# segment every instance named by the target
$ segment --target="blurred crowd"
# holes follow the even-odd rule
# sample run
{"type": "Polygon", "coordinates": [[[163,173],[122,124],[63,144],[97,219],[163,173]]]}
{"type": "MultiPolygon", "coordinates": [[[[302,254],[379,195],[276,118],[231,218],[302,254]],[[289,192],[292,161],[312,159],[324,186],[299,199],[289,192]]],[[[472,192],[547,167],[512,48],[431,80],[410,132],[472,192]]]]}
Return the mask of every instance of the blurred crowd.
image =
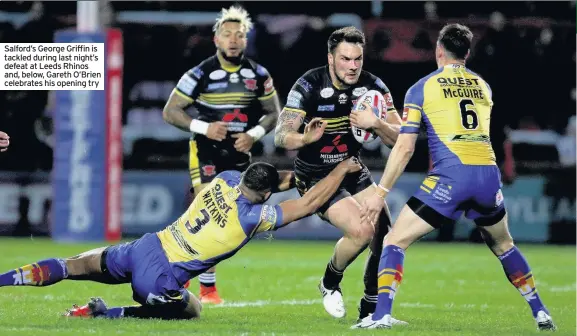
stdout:
{"type": "MultiPolygon", "coordinates": [[[[255,28],[249,36],[248,56],[265,66],[273,76],[282,103],[296,79],[309,69],[326,64],[326,41],[331,31],[345,25],[356,25],[364,30],[367,37],[365,69],[380,77],[390,87],[396,106],[400,109],[407,89],[417,80],[435,69],[434,46],[438,29],[449,20],[468,24],[475,33],[475,43],[468,66],[486,79],[492,87],[495,104],[492,125],[492,140],[501,165],[522,174],[562,167],[575,167],[575,2],[472,2],[465,5],[449,2],[357,2],[337,2],[303,2],[240,2],[253,16],[255,28]]],[[[176,82],[184,72],[215,52],[211,30],[214,17],[209,16],[234,3],[226,2],[101,2],[100,18],[106,25],[123,29],[125,53],[123,112],[125,167],[129,169],[185,169],[188,155],[187,134],[171,127],[162,121],[161,110],[176,82]]],[[[0,91],[0,125],[11,137],[12,147],[0,165],[0,170],[50,171],[52,165],[51,130],[50,119],[54,103],[49,92],[35,91],[0,91]]],[[[75,26],[76,2],[0,2],[0,42],[52,42],[55,30],[75,26]]],[[[276,149],[269,135],[253,150],[256,156],[265,154],[280,165],[290,165],[291,155],[276,149]]],[[[380,169],[390,148],[375,142],[366,146],[364,155],[369,166],[380,169]]],[[[425,142],[421,139],[409,171],[425,171],[430,167],[425,142]]]]}

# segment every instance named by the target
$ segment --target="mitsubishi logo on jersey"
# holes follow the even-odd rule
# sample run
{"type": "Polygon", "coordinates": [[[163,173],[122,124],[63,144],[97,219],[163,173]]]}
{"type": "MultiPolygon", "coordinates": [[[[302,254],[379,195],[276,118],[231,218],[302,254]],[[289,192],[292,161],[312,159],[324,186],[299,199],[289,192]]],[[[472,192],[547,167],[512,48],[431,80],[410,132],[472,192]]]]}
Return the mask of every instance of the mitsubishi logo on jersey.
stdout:
{"type": "Polygon", "coordinates": [[[244,123],[248,122],[248,116],[245,114],[240,112],[241,110],[237,108],[233,110],[233,112],[225,114],[222,119],[223,122],[231,122],[237,120],[244,123]]]}
{"type": "Polygon", "coordinates": [[[339,145],[341,139],[341,135],[339,135],[334,138],[332,142],[335,146],[326,146],[322,148],[320,152],[323,153],[332,153],[335,149],[340,153],[347,152],[348,148],[346,144],[339,145]]]}

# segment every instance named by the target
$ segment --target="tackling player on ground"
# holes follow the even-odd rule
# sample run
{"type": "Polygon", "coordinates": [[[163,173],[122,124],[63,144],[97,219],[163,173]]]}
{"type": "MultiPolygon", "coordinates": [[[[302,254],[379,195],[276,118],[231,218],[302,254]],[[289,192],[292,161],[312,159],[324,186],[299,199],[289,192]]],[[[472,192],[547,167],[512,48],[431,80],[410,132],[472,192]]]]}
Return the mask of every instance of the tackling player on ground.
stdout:
{"type": "MultiPolygon", "coordinates": [[[[130,317],[137,318],[187,319],[200,317],[202,304],[183,286],[186,282],[222,261],[233,256],[259,232],[276,230],[289,223],[312,214],[333,195],[347,174],[360,171],[361,167],[356,159],[352,158],[342,162],[325,178],[300,198],[283,202],[277,205],[263,205],[273,192],[288,190],[293,180],[292,172],[278,172],[271,164],[259,162],[251,164],[243,173],[236,171],[226,171],[220,174],[199,194],[180,218],[162,231],[147,234],[135,241],[95,249],[67,259],[51,258],[24,266],[0,275],[0,286],[48,286],[64,280],[89,280],[106,284],[131,284],[134,299],[140,306],[108,307],[101,298],[92,298],[86,306],[80,307],[76,306],[65,314],[69,316],[116,318],[130,317]]],[[[311,125],[312,133],[318,132],[319,126],[311,125]]]]}
{"type": "MultiPolygon", "coordinates": [[[[180,80],[170,97],[163,111],[164,119],[169,123],[183,130],[192,132],[193,136],[190,141],[189,168],[195,196],[199,194],[218,173],[227,170],[237,170],[242,171],[247,168],[251,161],[250,152],[252,145],[274,128],[280,111],[280,105],[272,79],[265,68],[244,56],[247,42],[247,35],[252,27],[251,19],[244,9],[234,6],[228,9],[223,9],[213,28],[215,33],[214,40],[217,49],[216,54],[185,73],[180,80]],[[184,110],[190,107],[198,113],[197,119],[192,119],[184,110]]],[[[222,302],[215,285],[216,277],[214,268],[199,276],[200,286],[200,300],[204,303],[213,303],[218,304],[222,302]]]]}
{"type": "MultiPolygon", "coordinates": [[[[310,70],[297,80],[288,95],[287,102],[280,115],[275,134],[275,145],[291,150],[299,149],[294,167],[297,190],[302,195],[330,172],[333,167],[343,160],[359,154],[362,145],[356,141],[351,131],[351,124],[374,131],[385,143],[394,144],[401,121],[394,107],[390,92],[382,80],[368,72],[362,70],[365,39],[363,33],[354,27],[346,27],[333,32],[328,39],[328,65],[310,70]],[[355,101],[369,90],[378,90],[385,97],[387,113],[386,120],[377,119],[370,108],[350,113],[355,101]],[[321,122],[324,133],[307,132],[307,125],[321,122]]],[[[344,237],[338,241],[319,286],[325,309],[332,317],[343,318],[346,312],[340,286],[344,271],[367,247],[372,242],[364,276],[365,292],[359,307],[359,319],[374,311],[377,295],[377,272],[383,237],[388,231],[391,220],[388,210],[383,212],[376,227],[367,222],[361,222],[360,205],[365,198],[375,193],[375,186],[368,168],[363,165],[363,171],[347,177],[334,196],[319,209],[318,215],[344,232],[344,237]]]]}
{"type": "Polygon", "coordinates": [[[402,281],[405,251],[413,243],[443,224],[458,220],[463,213],[478,226],[486,243],[501,263],[508,279],[528,302],[540,330],[556,330],[555,326],[535,287],[535,279],[527,262],[515,245],[508,229],[500,174],[490,140],[489,131],[493,103],[491,88],[482,78],[465,67],[465,61],[469,55],[473,34],[467,27],[457,24],[449,24],[440,31],[436,49],[436,58],[439,69],[420,80],[408,90],[405,99],[401,132],[387,162],[377,193],[368,198],[363,208],[363,220],[375,221],[383,205],[383,201],[404,170],[412,155],[421,125],[426,129],[433,167],[416,193],[407,202],[385,240],[379,268],[378,284],[379,288],[377,308],[372,316],[367,317],[351,328],[392,328],[391,314],[394,297],[402,281]]]}

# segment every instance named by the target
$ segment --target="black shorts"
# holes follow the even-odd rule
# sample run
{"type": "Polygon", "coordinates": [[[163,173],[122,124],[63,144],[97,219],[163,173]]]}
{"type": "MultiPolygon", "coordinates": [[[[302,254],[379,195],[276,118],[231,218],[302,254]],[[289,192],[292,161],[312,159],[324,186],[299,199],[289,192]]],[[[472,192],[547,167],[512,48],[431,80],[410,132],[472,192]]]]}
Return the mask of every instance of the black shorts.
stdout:
{"type": "MultiPolygon", "coordinates": [[[[372,185],[374,182],[368,168],[361,162],[363,168],[358,172],[347,175],[333,196],[324,204],[318,209],[317,214],[324,219],[324,213],[334,204],[344,198],[354,195],[372,185]]],[[[316,172],[312,173],[308,173],[303,170],[301,165],[300,169],[295,169],[296,188],[301,196],[305,193],[323,178],[329,174],[332,170],[327,170],[324,174],[320,175],[316,172]]]]}
{"type": "Polygon", "coordinates": [[[202,184],[209,183],[220,173],[227,170],[233,170],[242,171],[246,170],[251,163],[251,156],[231,150],[224,150],[204,141],[189,140],[189,170],[193,188],[202,184]]]}

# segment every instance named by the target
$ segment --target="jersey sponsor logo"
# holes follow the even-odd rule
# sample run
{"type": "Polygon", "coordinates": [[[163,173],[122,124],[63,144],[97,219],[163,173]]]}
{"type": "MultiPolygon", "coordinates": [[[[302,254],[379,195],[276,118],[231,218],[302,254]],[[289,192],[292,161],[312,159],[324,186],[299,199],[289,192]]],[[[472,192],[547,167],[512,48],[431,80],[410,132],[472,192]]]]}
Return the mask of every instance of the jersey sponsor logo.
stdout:
{"type": "Polygon", "coordinates": [[[257,80],[255,79],[243,79],[243,80],[245,84],[245,88],[251,91],[255,91],[257,88],[257,80]]]}
{"type": "Polygon", "coordinates": [[[338,135],[332,140],[333,146],[326,146],[322,148],[320,152],[323,153],[331,153],[335,151],[336,149],[339,153],[343,153],[348,151],[348,146],[345,144],[340,144],[341,139],[341,135],[338,135]]]}
{"type": "Polygon", "coordinates": [[[347,98],[348,98],[346,94],[343,93],[339,95],[338,102],[341,104],[345,104],[347,102],[347,98]]]}
{"type": "Polygon", "coordinates": [[[319,105],[317,111],[334,111],[335,107],[335,105],[319,105]]]}
{"type": "Polygon", "coordinates": [[[191,95],[196,86],[197,86],[198,82],[185,73],[181,78],[177,84],[177,88],[184,93],[188,95],[191,95]]]}
{"type": "Polygon", "coordinates": [[[475,78],[452,77],[451,77],[437,77],[437,82],[441,84],[462,85],[472,86],[473,85],[478,86],[479,84],[479,80],[475,78]]]}
{"type": "Polygon", "coordinates": [[[211,176],[215,175],[216,171],[216,167],[213,165],[206,165],[201,167],[204,176],[211,176]]]}
{"type": "Polygon", "coordinates": [[[227,74],[226,71],[219,69],[220,70],[216,70],[211,73],[210,72],[209,78],[213,80],[218,80],[223,78],[226,77],[227,74]]]}
{"type": "Polygon", "coordinates": [[[299,78],[296,83],[296,84],[300,86],[305,90],[303,91],[309,92],[311,89],[312,91],[312,86],[309,82],[302,78],[299,78]]]}
{"type": "Polygon", "coordinates": [[[403,110],[402,121],[405,122],[406,122],[408,118],[409,108],[407,107],[406,106],[403,110]]]}
{"type": "Polygon", "coordinates": [[[251,69],[244,68],[240,70],[240,73],[243,77],[248,78],[255,78],[256,75],[255,74],[251,69]]]}
{"type": "Polygon", "coordinates": [[[197,79],[200,79],[204,74],[204,72],[199,68],[201,67],[196,67],[192,69],[191,72],[197,79]]]}
{"type": "Polygon", "coordinates": [[[387,93],[383,95],[384,99],[385,105],[387,109],[394,108],[394,106],[392,96],[390,93],[387,93]]]}
{"type": "Polygon", "coordinates": [[[238,108],[233,110],[233,112],[227,113],[223,116],[222,121],[225,122],[231,122],[237,120],[241,122],[246,123],[248,122],[248,116],[245,114],[240,112],[242,111],[238,108]]]}
{"type": "Polygon", "coordinates": [[[211,91],[213,90],[222,89],[226,89],[228,86],[228,82],[219,82],[215,83],[212,83],[208,85],[207,90],[211,91]]]}
{"type": "Polygon", "coordinates": [[[229,78],[230,82],[233,83],[238,83],[239,81],[239,75],[236,73],[232,73],[229,78]]]}
{"type": "Polygon", "coordinates": [[[361,96],[367,92],[369,90],[365,87],[361,87],[359,88],[355,88],[352,93],[355,96],[361,96]]]}
{"type": "Polygon", "coordinates": [[[287,107],[296,108],[301,108],[301,102],[303,98],[302,94],[297,91],[293,90],[291,90],[288,95],[287,99],[287,103],[286,105],[287,107]]]}
{"type": "Polygon", "coordinates": [[[321,97],[326,98],[327,98],[331,97],[334,93],[334,89],[330,88],[325,88],[320,91],[320,93],[321,97]]]}
{"type": "Polygon", "coordinates": [[[388,91],[388,89],[384,83],[380,78],[377,78],[376,82],[375,80],[375,85],[381,89],[382,90],[384,90],[388,91]]]}
{"type": "Polygon", "coordinates": [[[266,95],[271,93],[274,89],[273,81],[272,77],[269,77],[264,83],[264,94],[266,95]]]}

